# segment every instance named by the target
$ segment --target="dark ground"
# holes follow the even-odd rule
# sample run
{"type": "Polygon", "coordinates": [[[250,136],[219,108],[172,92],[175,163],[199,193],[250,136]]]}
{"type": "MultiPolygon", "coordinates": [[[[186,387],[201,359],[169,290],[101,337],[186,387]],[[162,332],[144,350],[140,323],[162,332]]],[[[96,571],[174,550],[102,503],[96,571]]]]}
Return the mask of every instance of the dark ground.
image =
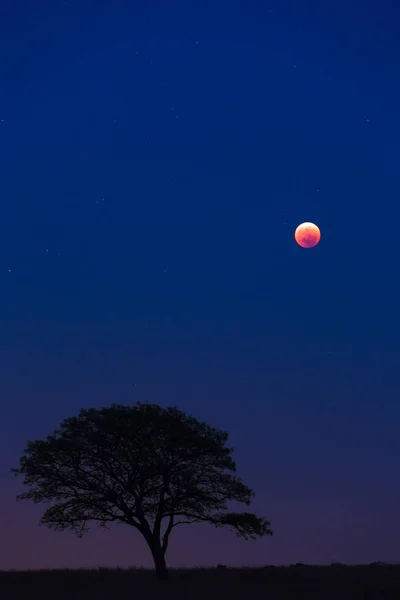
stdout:
{"type": "Polygon", "coordinates": [[[152,600],[157,598],[179,600],[218,600],[222,599],[237,600],[378,600],[400,600],[400,565],[373,564],[365,566],[347,566],[335,565],[324,567],[298,565],[290,567],[267,567],[255,569],[186,569],[170,571],[170,580],[166,582],[156,582],[152,571],[142,570],[105,569],[93,570],[56,570],[21,572],[0,572],[0,600],[130,600],[152,600]]]}

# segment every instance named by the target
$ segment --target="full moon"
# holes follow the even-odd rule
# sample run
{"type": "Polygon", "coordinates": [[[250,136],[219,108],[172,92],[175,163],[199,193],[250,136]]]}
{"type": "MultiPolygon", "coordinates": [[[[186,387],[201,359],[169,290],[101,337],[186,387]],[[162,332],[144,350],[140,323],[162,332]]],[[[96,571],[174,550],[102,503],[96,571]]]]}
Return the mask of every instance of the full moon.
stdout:
{"type": "Polygon", "coordinates": [[[321,238],[321,234],[318,226],[310,222],[304,222],[296,228],[294,237],[298,245],[304,248],[309,248],[313,247],[318,244],[321,238]]]}

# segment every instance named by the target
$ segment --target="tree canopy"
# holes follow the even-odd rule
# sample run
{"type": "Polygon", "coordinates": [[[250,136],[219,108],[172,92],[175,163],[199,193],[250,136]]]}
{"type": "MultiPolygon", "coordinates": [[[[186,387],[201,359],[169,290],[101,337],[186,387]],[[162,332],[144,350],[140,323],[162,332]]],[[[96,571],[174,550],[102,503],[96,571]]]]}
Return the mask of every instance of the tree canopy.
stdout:
{"type": "Polygon", "coordinates": [[[48,503],[40,522],[55,530],[71,530],[80,537],[88,530],[88,523],[95,520],[102,528],[113,522],[124,523],[137,529],[144,537],[152,553],[157,577],[165,580],[168,576],[165,557],[171,532],[177,525],[206,522],[218,527],[230,527],[240,538],[251,539],[272,534],[269,521],[248,512],[229,512],[228,503],[234,500],[249,507],[254,494],[236,474],[236,467],[232,457],[233,448],[227,446],[228,434],[196,419],[175,407],[164,408],[155,404],[139,403],[130,406],[115,404],[105,408],[82,409],[78,415],[63,420],[58,428],[44,440],[30,441],[20,460],[20,467],[11,470],[17,475],[23,475],[28,490],[18,496],[18,500],[30,499],[35,503],[48,503]]]}

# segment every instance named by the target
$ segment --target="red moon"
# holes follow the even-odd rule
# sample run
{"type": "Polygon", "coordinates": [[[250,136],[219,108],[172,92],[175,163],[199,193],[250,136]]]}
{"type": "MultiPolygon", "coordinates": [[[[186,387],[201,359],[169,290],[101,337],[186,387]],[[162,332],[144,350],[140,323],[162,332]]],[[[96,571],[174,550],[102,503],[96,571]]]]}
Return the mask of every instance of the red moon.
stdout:
{"type": "Polygon", "coordinates": [[[296,228],[294,237],[298,245],[304,248],[309,248],[313,247],[318,244],[321,238],[321,234],[319,228],[314,224],[310,222],[304,222],[296,228]]]}

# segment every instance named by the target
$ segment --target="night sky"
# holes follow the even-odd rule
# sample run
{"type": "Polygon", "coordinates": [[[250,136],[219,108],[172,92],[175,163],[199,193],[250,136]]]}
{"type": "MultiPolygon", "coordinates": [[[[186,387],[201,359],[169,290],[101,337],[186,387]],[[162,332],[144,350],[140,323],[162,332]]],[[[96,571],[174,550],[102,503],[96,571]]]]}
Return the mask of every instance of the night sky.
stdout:
{"type": "Polygon", "coordinates": [[[151,553],[136,530],[121,526],[105,532],[95,528],[82,540],[37,526],[44,507],[14,501],[23,481],[10,475],[29,439],[41,439],[82,407],[146,401],[175,406],[229,432],[240,476],[257,493],[253,510],[271,520],[275,536],[255,542],[238,541],[233,533],[204,526],[176,529],[167,556],[169,565],[254,564],[400,561],[399,394],[400,218],[400,6],[390,0],[357,2],[304,0],[238,1],[16,0],[3,6],[0,24],[0,281],[1,399],[0,440],[0,568],[152,565],[151,553]],[[321,228],[321,243],[313,249],[302,249],[294,241],[294,230],[302,221],[312,221],[321,228]]]}

